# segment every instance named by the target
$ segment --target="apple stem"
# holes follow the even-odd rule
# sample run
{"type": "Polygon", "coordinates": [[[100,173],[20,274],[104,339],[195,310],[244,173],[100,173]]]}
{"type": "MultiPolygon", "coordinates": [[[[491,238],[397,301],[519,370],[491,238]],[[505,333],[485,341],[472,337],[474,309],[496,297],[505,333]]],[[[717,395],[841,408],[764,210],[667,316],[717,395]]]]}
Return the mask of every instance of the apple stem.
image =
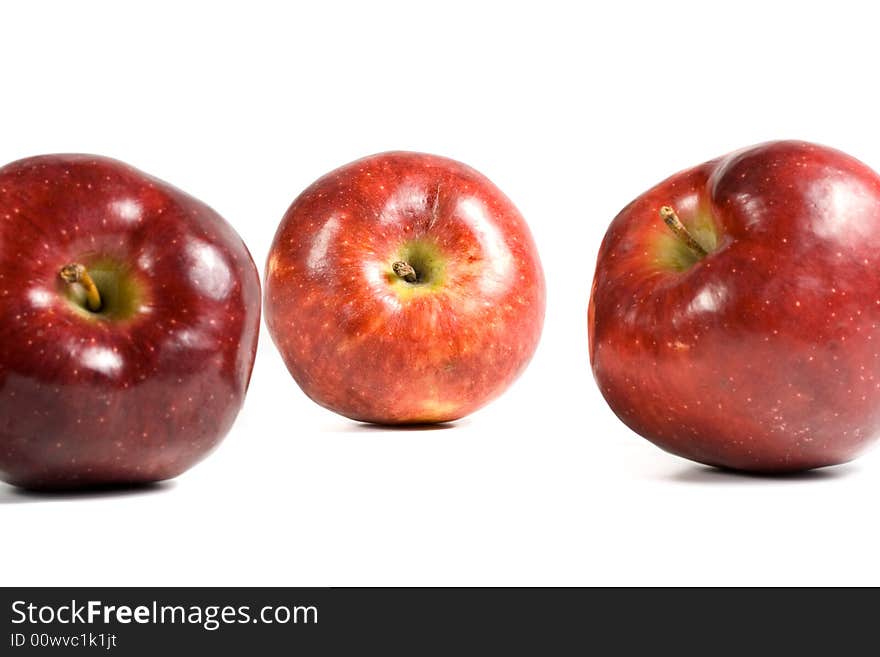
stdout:
{"type": "Polygon", "coordinates": [[[709,254],[706,250],[692,235],[681,221],[674,209],[670,206],[664,206],[660,208],[659,213],[662,219],[678,238],[699,257],[702,258],[709,254]]]}
{"type": "Polygon", "coordinates": [[[93,312],[98,312],[102,306],[102,300],[98,289],[88,272],[85,266],[77,263],[73,263],[65,266],[59,272],[60,277],[67,283],[71,285],[76,284],[80,284],[84,289],[86,293],[86,302],[89,310],[93,312]]]}
{"type": "Polygon", "coordinates": [[[392,269],[396,275],[407,282],[412,283],[417,282],[418,277],[416,272],[411,265],[403,261],[397,261],[392,264],[392,269]]]}

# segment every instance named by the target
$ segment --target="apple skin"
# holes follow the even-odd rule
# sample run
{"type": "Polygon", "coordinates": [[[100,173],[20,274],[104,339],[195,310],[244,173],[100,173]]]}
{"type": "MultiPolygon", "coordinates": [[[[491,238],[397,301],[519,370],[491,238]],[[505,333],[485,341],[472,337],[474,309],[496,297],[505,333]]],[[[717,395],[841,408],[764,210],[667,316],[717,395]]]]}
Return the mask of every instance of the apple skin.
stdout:
{"type": "Polygon", "coordinates": [[[321,177],[293,202],[280,224],[268,258],[264,306],[269,330],[292,376],[310,398],[325,407],[355,420],[384,424],[411,424],[449,422],[471,413],[503,392],[526,366],[536,348],[542,328],[545,304],[544,279],[536,248],[525,221],[509,199],[485,177],[461,163],[437,156],[408,152],[388,152],[358,160],[321,177]],[[394,263],[409,259],[422,278],[411,284],[394,273],[394,263]]]}
{"type": "Polygon", "coordinates": [[[864,164],[836,150],[803,142],[783,141],[753,146],[674,175],[633,201],[613,220],[600,249],[589,309],[590,355],[594,376],[608,404],[627,426],[669,452],[703,463],[733,469],[771,473],[791,472],[847,462],[878,437],[880,424],[880,178],[864,164]],[[683,223],[710,253],[688,267],[681,267],[682,245],[658,216],[660,206],[675,207],[683,223]]]}
{"type": "Polygon", "coordinates": [[[0,479],[22,487],[45,489],[139,484],[173,478],[203,458],[227,433],[243,402],[255,356],[260,318],[259,276],[245,245],[233,229],[211,208],[175,188],[117,161],[90,155],[46,155],[22,160],[0,168],[0,479]],[[59,270],[72,261],[103,270],[106,296],[107,312],[94,314],[72,301],[70,286],[59,278],[59,270]]]}

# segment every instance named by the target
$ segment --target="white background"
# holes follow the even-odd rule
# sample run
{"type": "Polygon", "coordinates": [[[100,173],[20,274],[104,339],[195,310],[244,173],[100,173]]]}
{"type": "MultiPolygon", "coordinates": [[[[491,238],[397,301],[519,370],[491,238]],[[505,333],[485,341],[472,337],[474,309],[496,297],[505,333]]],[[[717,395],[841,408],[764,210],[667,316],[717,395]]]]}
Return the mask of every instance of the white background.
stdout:
{"type": "Polygon", "coordinates": [[[293,198],[316,177],[354,158],[387,149],[412,149],[452,156],[481,170],[512,198],[530,223],[542,256],[548,284],[548,313],[541,347],[526,373],[500,400],[449,429],[430,431],[377,430],[357,425],[311,404],[294,384],[264,330],[249,397],[235,427],[216,453],[176,481],[133,494],[29,495],[0,484],[0,583],[8,585],[343,585],[879,584],[880,449],[849,465],[792,478],[768,479],[721,473],[668,455],[629,431],[608,410],[588,371],[586,307],[596,252],[608,223],[624,204],[669,174],[744,145],[775,138],[802,138],[836,146],[880,169],[877,17],[868,3],[691,3],[435,2],[187,3],[153,2],[17,2],[4,6],[0,29],[0,162],[46,152],[91,152],[117,157],[177,185],[215,207],[241,232],[261,269],[277,223],[293,198]]]}

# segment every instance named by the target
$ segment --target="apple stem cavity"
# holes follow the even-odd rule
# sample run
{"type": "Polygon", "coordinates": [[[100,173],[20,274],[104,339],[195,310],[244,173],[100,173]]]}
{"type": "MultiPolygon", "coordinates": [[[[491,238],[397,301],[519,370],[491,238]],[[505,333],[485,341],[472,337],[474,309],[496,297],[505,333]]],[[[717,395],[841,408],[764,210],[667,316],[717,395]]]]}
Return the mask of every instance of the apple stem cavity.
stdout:
{"type": "Polygon", "coordinates": [[[692,235],[681,221],[674,209],[670,206],[664,206],[660,208],[659,213],[663,220],[676,236],[680,240],[700,258],[707,256],[708,252],[692,235]]]}
{"type": "Polygon", "coordinates": [[[397,261],[392,264],[392,269],[397,276],[409,283],[415,283],[419,280],[416,271],[409,263],[402,261],[397,261]]]}
{"type": "Polygon", "coordinates": [[[93,280],[85,266],[77,263],[65,265],[59,272],[60,278],[70,285],[78,284],[82,286],[86,294],[86,302],[88,309],[93,312],[99,312],[102,307],[102,301],[99,290],[93,280]]]}

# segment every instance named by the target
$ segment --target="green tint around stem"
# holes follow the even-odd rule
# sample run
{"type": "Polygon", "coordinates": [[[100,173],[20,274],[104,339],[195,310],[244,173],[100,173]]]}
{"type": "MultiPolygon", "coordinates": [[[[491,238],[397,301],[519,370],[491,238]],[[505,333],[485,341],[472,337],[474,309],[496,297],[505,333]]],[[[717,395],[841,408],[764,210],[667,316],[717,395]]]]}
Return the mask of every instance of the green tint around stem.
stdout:
{"type": "Polygon", "coordinates": [[[437,245],[433,241],[422,239],[408,242],[402,246],[389,263],[388,267],[387,280],[399,298],[406,300],[437,291],[442,287],[446,279],[446,261],[437,245]]]}
{"type": "Polygon", "coordinates": [[[663,268],[682,272],[688,270],[718,247],[718,232],[710,212],[700,211],[681,219],[670,206],[664,206],[660,211],[660,218],[667,224],[668,230],[658,236],[656,243],[656,261],[663,268]]]}
{"type": "MultiPolygon", "coordinates": [[[[89,259],[84,265],[88,279],[93,282],[100,299],[100,305],[96,308],[86,285],[63,272],[60,276],[65,283],[65,295],[73,309],[88,319],[123,320],[131,318],[144,302],[143,287],[130,270],[114,260],[106,258],[89,259]]],[[[61,271],[69,270],[76,265],[69,265],[61,271]]]]}

